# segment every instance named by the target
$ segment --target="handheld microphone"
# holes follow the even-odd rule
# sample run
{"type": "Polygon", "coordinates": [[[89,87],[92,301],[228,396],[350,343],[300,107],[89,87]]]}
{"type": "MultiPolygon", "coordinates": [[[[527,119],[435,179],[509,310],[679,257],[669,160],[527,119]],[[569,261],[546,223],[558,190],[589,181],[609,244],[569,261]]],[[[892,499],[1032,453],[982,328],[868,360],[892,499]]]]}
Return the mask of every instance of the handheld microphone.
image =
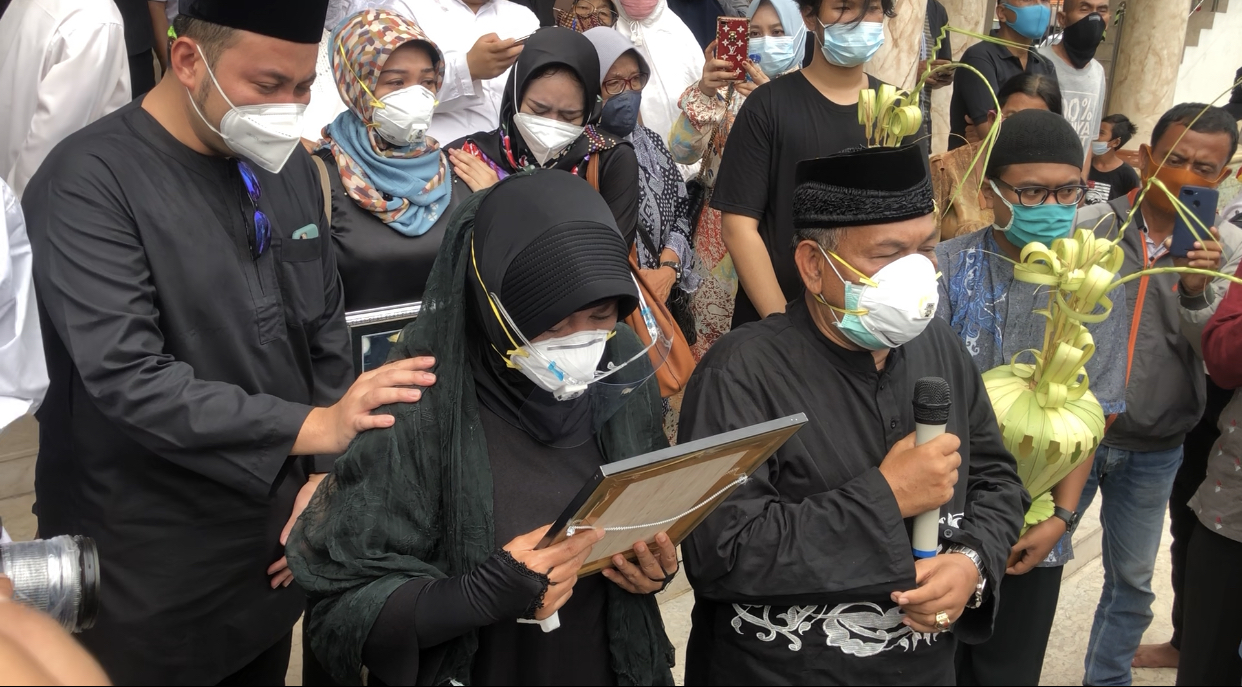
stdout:
{"type": "MultiPolygon", "coordinates": [[[[951,405],[950,385],[944,379],[936,377],[924,377],[915,383],[913,404],[916,427],[916,445],[922,445],[945,433],[951,405]]],[[[916,558],[928,558],[936,556],[938,545],[939,507],[914,517],[912,537],[912,545],[913,553],[916,558]]]]}

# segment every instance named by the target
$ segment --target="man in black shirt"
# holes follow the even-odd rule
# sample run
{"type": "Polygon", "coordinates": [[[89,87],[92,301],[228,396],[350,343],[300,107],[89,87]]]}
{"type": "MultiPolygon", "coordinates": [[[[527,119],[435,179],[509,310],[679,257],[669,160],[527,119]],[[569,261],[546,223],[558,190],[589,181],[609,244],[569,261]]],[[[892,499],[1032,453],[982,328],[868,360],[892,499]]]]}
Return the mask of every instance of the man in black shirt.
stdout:
{"type": "Polygon", "coordinates": [[[857,106],[860,90],[879,87],[880,82],[864,73],[863,67],[883,42],[882,22],[893,12],[894,0],[798,0],[806,27],[815,37],[819,47],[810,66],[759,87],[746,99],[737,116],[724,151],[710,205],[722,212],[722,236],[737,269],[740,284],[733,319],[734,327],[784,310],[786,303],[802,295],[802,287],[789,247],[792,236],[791,211],[795,169],[801,159],[830,155],[866,143],[863,126],[858,122],[857,106]]]}
{"type": "Polygon", "coordinates": [[[963,343],[945,322],[934,318],[937,296],[933,249],[939,237],[926,162],[917,145],[899,149],[873,148],[800,163],[792,213],[797,247],[787,245],[806,291],[786,311],[727,333],[704,357],[686,389],[678,435],[689,441],[803,411],[811,419],[683,542],[684,562],[696,599],[686,657],[686,684],[953,684],[956,642],[982,642],[991,632],[1000,580],[1030,502],[1003,443],[986,389],[963,343]],[[916,381],[930,375],[948,381],[951,402],[945,434],[915,447],[912,398],[916,381]],[[911,518],[932,510],[939,516],[938,541],[919,546],[929,555],[916,559],[912,553],[911,518]]]}
{"type": "Polygon", "coordinates": [[[974,68],[987,79],[986,85],[972,70],[956,69],[950,112],[951,129],[948,149],[952,150],[967,144],[967,126],[973,126],[979,139],[985,138],[991,126],[987,115],[996,109],[994,95],[1007,80],[1021,73],[1042,74],[1056,78],[1055,66],[1030,46],[1042,38],[1049,24],[1051,13],[1049,0],[1012,0],[999,3],[996,9],[1000,25],[996,38],[1027,47],[1013,47],[986,42],[981,42],[967,49],[960,62],[974,68]]]}
{"type": "Polygon", "coordinates": [[[355,380],[341,288],[316,169],[298,142],[301,110],[308,100],[328,0],[188,0],[178,17],[168,73],[145,97],[69,136],[47,157],[23,194],[50,386],[41,410],[36,482],[38,526],[42,536],[87,535],[97,541],[104,584],[97,624],[78,637],[118,684],[274,684],[284,680],[293,628],[306,603],[284,559],[284,539],[338,455],[361,430],[393,424],[392,414],[371,412],[383,404],[414,401],[431,378],[416,370],[430,361],[394,363],[355,380]]]}

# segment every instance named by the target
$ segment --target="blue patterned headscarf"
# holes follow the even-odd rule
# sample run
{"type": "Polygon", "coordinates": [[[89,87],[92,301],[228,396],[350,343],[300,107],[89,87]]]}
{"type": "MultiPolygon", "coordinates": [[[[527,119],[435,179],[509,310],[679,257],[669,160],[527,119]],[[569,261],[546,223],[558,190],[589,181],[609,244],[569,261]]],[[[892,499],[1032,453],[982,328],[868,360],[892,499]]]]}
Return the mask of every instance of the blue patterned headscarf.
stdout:
{"type": "Polygon", "coordinates": [[[397,147],[380,137],[370,125],[374,108],[373,94],[385,62],[394,51],[411,41],[419,41],[430,47],[436,58],[440,82],[443,77],[443,57],[438,49],[412,20],[385,10],[365,10],[345,20],[331,35],[331,51],[333,72],[341,97],[349,108],[326,127],[324,145],[330,147],[337,162],[344,189],[357,204],[403,235],[418,236],[430,230],[450,204],[451,185],[447,163],[436,142],[428,137],[425,148],[397,147]]]}

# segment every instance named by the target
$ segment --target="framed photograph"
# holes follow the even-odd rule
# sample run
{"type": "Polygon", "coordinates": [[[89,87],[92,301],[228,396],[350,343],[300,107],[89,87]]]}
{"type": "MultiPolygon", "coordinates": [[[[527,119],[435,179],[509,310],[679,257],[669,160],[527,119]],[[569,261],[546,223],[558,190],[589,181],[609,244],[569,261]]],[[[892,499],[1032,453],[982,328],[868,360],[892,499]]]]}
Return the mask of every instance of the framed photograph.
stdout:
{"type": "Polygon", "coordinates": [[[416,302],[346,313],[346,321],[350,332],[356,376],[381,366],[387,361],[389,353],[400,331],[417,317],[421,309],[421,302],[416,302]]]}
{"type": "Polygon", "coordinates": [[[760,466],[808,421],[804,413],[791,416],[687,443],[600,467],[558,519],[537,548],[545,548],[585,529],[605,529],[605,537],[592,549],[591,559],[581,567],[580,577],[598,572],[609,566],[611,557],[619,553],[634,561],[633,544],[640,541],[653,543],[656,534],[665,530],[674,545],[678,544],[760,466]]]}

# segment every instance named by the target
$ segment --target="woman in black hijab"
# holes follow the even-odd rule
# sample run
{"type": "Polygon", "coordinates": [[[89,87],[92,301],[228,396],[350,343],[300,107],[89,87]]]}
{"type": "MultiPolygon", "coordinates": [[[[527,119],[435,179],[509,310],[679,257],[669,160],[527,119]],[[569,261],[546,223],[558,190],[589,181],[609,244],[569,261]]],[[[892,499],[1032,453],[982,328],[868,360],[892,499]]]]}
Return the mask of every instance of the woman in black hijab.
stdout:
{"type": "Polygon", "coordinates": [[[534,552],[545,530],[599,466],[665,447],[659,393],[649,358],[633,332],[617,321],[636,307],[639,296],[627,259],[628,252],[606,204],[581,180],[559,170],[519,174],[467,199],[453,218],[425,292],[423,314],[400,334],[393,359],[435,351],[437,380],[418,404],[383,409],[396,417],[394,426],[361,434],[326,479],[290,536],[287,554],[296,578],[315,604],[308,620],[312,649],[336,679],[356,684],[364,665],[373,684],[671,684],[672,652],[653,596],[677,570],[675,550],[664,533],[650,550],[638,545],[639,565],[623,562],[601,576],[575,577],[598,533],[581,533],[557,546],[534,552]],[[605,378],[619,403],[596,382],[577,397],[566,384],[617,365],[621,370],[605,378]],[[549,633],[517,619],[547,617],[558,610],[563,629],[549,633]],[[549,361],[566,372],[565,382],[547,374],[549,361]],[[584,348],[603,353],[575,357],[584,348]]]}
{"type": "Polygon", "coordinates": [[[620,138],[597,127],[601,113],[598,57],[593,45],[581,33],[559,27],[542,28],[525,41],[523,51],[511,70],[501,106],[499,129],[474,134],[447,145],[456,172],[474,188],[487,183],[480,179],[493,175],[502,180],[515,172],[532,168],[561,169],[586,179],[594,157],[598,175],[598,189],[608,205],[628,246],[633,242],[638,219],[639,195],[639,166],[632,146],[620,138]]]}

